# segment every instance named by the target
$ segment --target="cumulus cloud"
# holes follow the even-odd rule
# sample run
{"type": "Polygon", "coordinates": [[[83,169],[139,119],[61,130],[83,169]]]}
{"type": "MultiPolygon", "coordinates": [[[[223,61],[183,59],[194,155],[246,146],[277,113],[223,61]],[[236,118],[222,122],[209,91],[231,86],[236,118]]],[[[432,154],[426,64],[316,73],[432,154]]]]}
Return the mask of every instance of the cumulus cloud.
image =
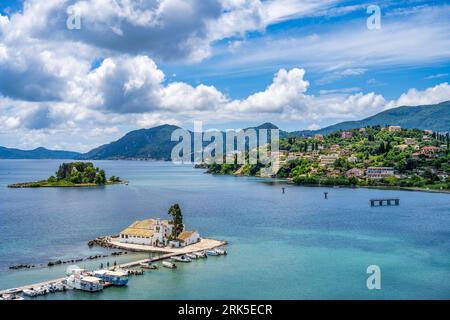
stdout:
{"type": "Polygon", "coordinates": [[[390,108],[398,106],[412,106],[434,104],[450,100],[450,85],[446,82],[440,84],[433,87],[428,88],[422,91],[418,90],[414,88],[410,89],[405,93],[404,93],[396,100],[389,102],[386,107],[390,108]]]}

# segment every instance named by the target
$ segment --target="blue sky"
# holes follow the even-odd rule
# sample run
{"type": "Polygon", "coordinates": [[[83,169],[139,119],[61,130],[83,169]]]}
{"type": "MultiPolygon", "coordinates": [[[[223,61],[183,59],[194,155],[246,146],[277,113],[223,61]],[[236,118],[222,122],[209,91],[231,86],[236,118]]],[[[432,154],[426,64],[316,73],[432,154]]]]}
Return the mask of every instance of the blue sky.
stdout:
{"type": "Polygon", "coordinates": [[[450,3],[446,1],[393,1],[211,0],[206,4],[200,0],[172,1],[122,1],[28,0],[24,11],[23,1],[1,0],[0,6],[0,145],[27,148],[42,146],[83,151],[118,138],[130,130],[166,123],[192,128],[193,121],[203,121],[205,127],[222,129],[249,126],[271,121],[286,130],[314,129],[341,121],[359,119],[399,105],[433,104],[450,99],[449,77],[450,71],[450,3]],[[373,30],[367,28],[367,7],[377,4],[381,11],[381,28],[373,30]],[[72,8],[81,22],[81,29],[67,30],[68,8],[72,8]]]}

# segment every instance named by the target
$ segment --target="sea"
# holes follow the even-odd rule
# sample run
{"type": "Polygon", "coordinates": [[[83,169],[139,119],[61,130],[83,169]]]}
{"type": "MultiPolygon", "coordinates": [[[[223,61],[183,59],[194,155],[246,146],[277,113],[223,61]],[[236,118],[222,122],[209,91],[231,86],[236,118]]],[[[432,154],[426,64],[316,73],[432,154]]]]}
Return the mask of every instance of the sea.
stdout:
{"type": "Polygon", "coordinates": [[[142,276],[131,277],[128,286],[107,288],[99,293],[71,291],[46,295],[35,299],[360,299],[450,299],[450,194],[377,189],[313,187],[295,186],[282,180],[205,174],[204,169],[196,169],[191,165],[177,165],[170,162],[146,161],[94,161],[95,165],[105,170],[108,176],[115,175],[127,180],[130,184],[85,188],[53,188],[9,189],[7,184],[45,179],[54,173],[64,160],[0,160],[0,290],[63,277],[69,264],[47,267],[47,261],[81,259],[76,265],[91,270],[98,269],[101,263],[120,263],[146,258],[149,254],[131,253],[115,256],[109,255],[116,250],[87,246],[88,241],[102,235],[115,235],[136,220],[150,218],[168,219],[167,209],[174,203],[180,204],[187,229],[196,230],[204,237],[228,241],[228,254],[178,265],[174,270],[162,268],[148,271],[142,276]],[[400,198],[400,206],[370,207],[372,198],[400,198]],[[15,264],[35,264],[33,269],[9,270],[15,264]],[[101,254],[109,257],[91,260],[85,258],[101,254]],[[375,277],[379,287],[368,285],[375,277]],[[372,273],[374,267],[380,272],[372,273]]]}

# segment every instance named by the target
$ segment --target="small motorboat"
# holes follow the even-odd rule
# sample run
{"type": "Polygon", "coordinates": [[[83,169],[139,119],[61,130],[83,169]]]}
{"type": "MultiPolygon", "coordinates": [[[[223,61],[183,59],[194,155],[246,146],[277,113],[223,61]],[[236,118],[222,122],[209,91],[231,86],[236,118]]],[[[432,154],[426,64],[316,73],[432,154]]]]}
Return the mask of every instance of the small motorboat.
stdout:
{"type": "Polygon", "coordinates": [[[185,255],[192,260],[194,260],[198,258],[198,256],[194,254],[189,253],[185,255]]]}
{"type": "Polygon", "coordinates": [[[219,254],[216,250],[212,249],[213,250],[207,250],[206,253],[207,255],[212,256],[218,256],[219,254]]]}
{"type": "Polygon", "coordinates": [[[203,251],[198,251],[200,252],[194,252],[193,254],[199,258],[207,258],[207,254],[203,251]]]}
{"type": "Polygon", "coordinates": [[[17,293],[14,293],[10,294],[4,294],[2,297],[3,300],[18,300],[16,301],[20,300],[24,300],[24,298],[23,297],[16,294],[17,293]]]}
{"type": "Polygon", "coordinates": [[[55,284],[53,283],[51,283],[47,285],[46,288],[49,293],[55,293],[57,290],[57,288],[55,284]]]}
{"type": "Polygon", "coordinates": [[[34,288],[29,288],[31,289],[23,289],[23,291],[22,291],[25,296],[31,297],[35,297],[39,294],[38,293],[34,288]]]}
{"type": "Polygon", "coordinates": [[[12,289],[8,289],[6,292],[6,294],[16,294],[20,292],[21,292],[21,290],[17,288],[10,288],[12,289]]]}
{"type": "Polygon", "coordinates": [[[146,269],[153,270],[158,269],[158,266],[150,262],[147,263],[143,262],[145,263],[140,263],[141,268],[146,269]]]}
{"type": "Polygon", "coordinates": [[[34,289],[37,293],[37,295],[46,295],[48,292],[47,288],[46,288],[42,286],[40,287],[34,288],[34,289]]]}
{"type": "Polygon", "coordinates": [[[172,262],[167,261],[163,261],[162,264],[162,266],[167,268],[174,269],[176,268],[176,264],[172,262]]]}
{"type": "Polygon", "coordinates": [[[220,255],[227,255],[227,251],[224,249],[215,249],[216,252],[220,255]]]}
{"type": "Polygon", "coordinates": [[[173,256],[171,259],[174,261],[179,262],[188,263],[192,261],[190,258],[185,255],[180,255],[182,256],[173,256]]]}
{"type": "Polygon", "coordinates": [[[55,284],[56,290],[60,292],[62,291],[66,291],[66,286],[62,283],[60,282],[55,284]]]}

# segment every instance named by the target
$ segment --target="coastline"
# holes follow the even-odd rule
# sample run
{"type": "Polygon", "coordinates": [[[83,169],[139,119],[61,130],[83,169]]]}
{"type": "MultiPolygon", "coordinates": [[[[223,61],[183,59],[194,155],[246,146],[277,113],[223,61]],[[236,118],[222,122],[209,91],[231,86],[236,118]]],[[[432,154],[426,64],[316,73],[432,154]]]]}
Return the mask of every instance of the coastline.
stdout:
{"type": "Polygon", "coordinates": [[[49,184],[43,184],[47,181],[38,181],[34,182],[30,182],[18,183],[7,185],[8,188],[18,189],[23,188],[84,188],[97,187],[101,187],[109,185],[127,184],[129,183],[128,181],[114,182],[108,182],[104,184],[96,184],[92,183],[64,185],[65,184],[57,184],[53,185],[49,184]]]}
{"type": "Polygon", "coordinates": [[[271,183],[276,180],[276,182],[284,183],[297,186],[312,187],[328,187],[333,188],[333,187],[353,189],[354,188],[376,189],[385,190],[396,190],[418,192],[437,193],[450,194],[450,190],[445,189],[439,190],[441,189],[432,189],[413,187],[388,186],[381,186],[383,185],[376,186],[342,185],[333,185],[311,184],[297,184],[288,178],[270,177],[263,177],[247,175],[224,174],[216,173],[209,173],[205,171],[204,173],[207,174],[222,176],[247,177],[251,177],[266,180],[271,183]]]}

